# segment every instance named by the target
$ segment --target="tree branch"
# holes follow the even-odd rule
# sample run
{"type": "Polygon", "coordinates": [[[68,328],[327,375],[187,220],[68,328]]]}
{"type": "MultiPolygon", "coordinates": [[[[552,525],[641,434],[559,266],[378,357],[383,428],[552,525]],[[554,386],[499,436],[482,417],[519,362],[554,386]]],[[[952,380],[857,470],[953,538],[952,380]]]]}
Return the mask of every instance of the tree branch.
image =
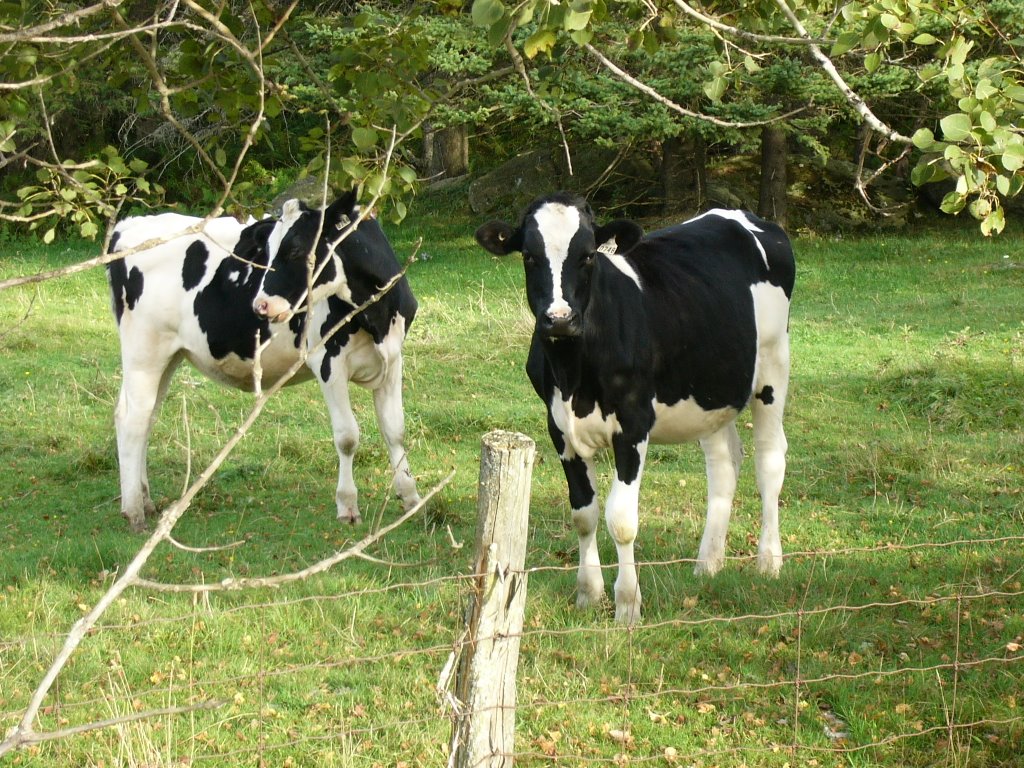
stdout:
{"type": "Polygon", "coordinates": [[[736,129],[762,126],[783,120],[802,112],[807,108],[803,107],[766,120],[739,122],[730,121],[686,109],[674,101],[664,96],[652,88],[621,69],[589,43],[583,47],[608,70],[628,84],[670,109],[684,116],[699,120],[723,127],[736,129]]]}
{"type": "Polygon", "coordinates": [[[912,144],[912,139],[900,133],[883,122],[873,113],[866,103],[844,80],[831,60],[812,39],[800,21],[784,0],[774,0],[794,29],[806,42],[808,49],[848,102],[862,119],[874,130],[892,141],[904,144],[912,144]]]}

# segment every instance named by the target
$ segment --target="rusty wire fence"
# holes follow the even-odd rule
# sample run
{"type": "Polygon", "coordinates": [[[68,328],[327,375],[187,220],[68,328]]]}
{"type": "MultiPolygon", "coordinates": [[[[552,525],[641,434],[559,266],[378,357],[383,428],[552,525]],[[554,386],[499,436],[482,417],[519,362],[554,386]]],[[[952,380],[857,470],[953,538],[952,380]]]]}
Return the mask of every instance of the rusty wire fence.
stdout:
{"type": "MultiPolygon", "coordinates": [[[[514,753],[502,755],[521,765],[575,764],[784,765],[1016,765],[1024,749],[1024,561],[1020,536],[788,554],[782,609],[742,613],[705,583],[677,605],[658,608],[658,586],[678,580],[693,561],[640,562],[640,578],[653,609],[636,627],[617,626],[606,615],[574,612],[562,590],[573,581],[575,568],[560,564],[527,568],[530,589],[521,644],[514,753]],[[897,584],[881,583],[840,591],[822,574],[855,558],[867,574],[876,562],[902,561],[936,569],[928,594],[902,595],[897,584]],[[871,599],[846,600],[854,591],[871,599]]],[[[306,593],[268,601],[266,594],[236,599],[150,596],[155,610],[145,615],[116,615],[95,627],[64,682],[51,693],[34,728],[41,739],[6,756],[11,765],[444,765],[449,758],[452,709],[444,678],[455,651],[469,643],[462,629],[462,604],[475,587],[472,573],[441,574],[425,579],[392,578],[390,583],[328,595],[307,584],[306,593]],[[332,638],[297,654],[291,647],[304,630],[332,638]],[[222,640],[247,652],[226,659],[217,649],[217,633],[246,632],[222,640]],[[397,607],[394,616],[380,615],[379,605],[411,601],[419,614],[397,607]]],[[[63,637],[46,633],[0,639],[3,687],[0,720],[5,730],[17,722],[30,682],[63,637]]],[[[735,582],[754,581],[742,562],[735,582]]]]}

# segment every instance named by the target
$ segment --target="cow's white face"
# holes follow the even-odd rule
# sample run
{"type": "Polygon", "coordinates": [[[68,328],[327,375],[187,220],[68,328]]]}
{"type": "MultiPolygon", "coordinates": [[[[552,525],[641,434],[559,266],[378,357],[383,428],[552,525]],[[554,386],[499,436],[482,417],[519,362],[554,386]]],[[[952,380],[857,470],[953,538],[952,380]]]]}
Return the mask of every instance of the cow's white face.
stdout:
{"type": "Polygon", "coordinates": [[[582,332],[582,319],[596,247],[591,215],[588,209],[562,202],[547,202],[526,216],[522,229],[524,266],[526,274],[527,297],[536,319],[537,331],[547,338],[576,337],[582,332]]]}
{"type": "MultiPolygon", "coordinates": [[[[577,337],[583,333],[583,316],[589,300],[592,276],[599,246],[611,240],[617,253],[625,253],[643,237],[642,229],[632,222],[620,220],[601,227],[596,227],[590,206],[581,198],[563,192],[534,201],[527,211],[518,229],[497,220],[478,228],[476,235],[477,242],[493,254],[506,254],[517,250],[523,254],[528,302],[535,316],[537,333],[543,338],[558,339],[577,337]]],[[[611,264],[639,285],[637,275],[623,258],[613,255],[608,257],[611,264]]]]}
{"type": "Polygon", "coordinates": [[[290,319],[299,306],[315,302],[327,295],[336,293],[345,295],[347,286],[341,262],[334,250],[342,230],[349,225],[354,199],[343,198],[322,211],[309,209],[297,200],[289,200],[284,204],[281,217],[268,236],[268,248],[269,266],[253,304],[256,314],[273,322],[284,322],[290,319]],[[311,251],[314,251],[313,267],[312,294],[307,297],[311,251]]]}

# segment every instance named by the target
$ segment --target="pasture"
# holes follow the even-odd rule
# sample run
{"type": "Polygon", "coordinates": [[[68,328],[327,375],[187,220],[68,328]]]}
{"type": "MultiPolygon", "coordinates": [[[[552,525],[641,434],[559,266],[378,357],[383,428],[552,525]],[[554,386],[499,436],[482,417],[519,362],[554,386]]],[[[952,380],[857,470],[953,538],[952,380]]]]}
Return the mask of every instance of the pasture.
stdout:
{"type": "MultiPolygon", "coordinates": [[[[496,427],[523,432],[537,440],[527,564],[531,572],[519,671],[517,765],[1012,766],[1024,751],[1024,366],[1024,244],[1018,234],[983,241],[972,228],[854,238],[794,237],[798,276],[791,323],[793,369],[786,424],[790,448],[781,519],[785,564],[778,581],[759,577],[754,562],[759,509],[748,442],[723,572],[710,581],[691,574],[704,516],[704,460],[697,446],[651,447],[645,471],[637,552],[644,598],[644,621],[628,630],[613,623],[611,602],[602,613],[575,610],[575,543],[561,469],[547,437],[543,409],[522,371],[532,323],[524,302],[519,258],[491,258],[472,241],[477,220],[425,199],[401,227],[386,227],[401,261],[416,252],[407,274],[421,306],[405,347],[407,443],[421,493],[457,470],[429,508],[371,550],[374,560],[351,559],[323,575],[280,589],[195,595],[133,588],[114,605],[67,666],[43,709],[37,730],[57,730],[154,709],[153,717],[61,738],[7,755],[7,764],[23,766],[444,766],[450,725],[434,687],[458,636],[472,558],[480,435],[496,427]]],[[[73,622],[92,606],[142,543],[120,516],[112,412],[120,381],[117,341],[102,269],[5,292],[0,305],[0,732],[14,725],[73,622]]],[[[368,394],[352,389],[363,435],[355,467],[364,519],[361,528],[342,527],[334,518],[335,452],[320,391],[311,383],[282,391],[175,528],[175,539],[191,548],[163,547],[142,575],[172,585],[291,572],[318,561],[399,515],[368,394]]],[[[245,417],[252,396],[220,388],[184,366],[175,379],[151,442],[149,469],[155,499],[172,502],[245,417]]],[[[94,256],[93,243],[6,239],[0,251],[0,277],[36,272],[94,256]]],[[[603,524],[598,534],[604,564],[616,561],[603,524]]]]}

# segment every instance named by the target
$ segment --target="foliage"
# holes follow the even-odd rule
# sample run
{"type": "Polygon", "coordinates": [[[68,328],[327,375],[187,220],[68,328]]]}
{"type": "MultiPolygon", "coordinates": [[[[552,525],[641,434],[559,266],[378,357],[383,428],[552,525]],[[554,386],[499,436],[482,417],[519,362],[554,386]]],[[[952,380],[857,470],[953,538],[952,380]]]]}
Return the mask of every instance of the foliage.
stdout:
{"type": "MultiPolygon", "coordinates": [[[[785,104],[807,98],[808,73],[821,66],[841,93],[847,116],[865,120],[888,142],[905,151],[919,149],[913,180],[917,185],[952,177],[957,184],[943,202],[943,210],[955,214],[966,206],[986,235],[1002,231],[1005,221],[1001,199],[1016,196],[1024,185],[1019,172],[1024,164],[1024,136],[1019,127],[1024,115],[1024,81],[1021,74],[1024,10],[1010,2],[970,4],[955,0],[857,0],[842,4],[839,15],[832,14],[832,4],[806,0],[745,3],[711,17],[682,2],[608,4],[600,0],[574,0],[562,3],[534,0],[507,5],[501,0],[474,0],[472,11],[474,23],[487,28],[491,40],[502,40],[521,27],[529,32],[520,45],[526,57],[561,56],[563,46],[597,44],[611,23],[624,17],[632,22],[625,42],[650,54],[677,46],[680,30],[715,28],[717,56],[708,63],[702,91],[711,104],[719,104],[730,90],[742,93],[748,80],[762,69],[759,57],[773,52],[772,73],[759,73],[762,88],[740,95],[746,103],[759,105],[780,118],[785,104]],[[908,89],[922,95],[878,118],[864,98],[905,95],[908,89]],[[942,116],[933,121],[930,98],[940,94],[942,116]],[[820,50],[827,42],[830,59],[820,50]]],[[[818,123],[819,132],[829,127],[836,91],[818,123]]]]}

